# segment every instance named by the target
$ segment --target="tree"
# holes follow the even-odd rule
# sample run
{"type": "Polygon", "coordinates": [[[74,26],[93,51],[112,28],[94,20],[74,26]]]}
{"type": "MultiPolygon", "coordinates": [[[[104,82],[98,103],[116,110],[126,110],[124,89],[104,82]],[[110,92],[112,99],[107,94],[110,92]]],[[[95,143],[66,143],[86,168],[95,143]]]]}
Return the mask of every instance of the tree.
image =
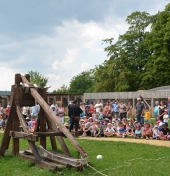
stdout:
{"type": "Polygon", "coordinates": [[[30,82],[33,84],[36,84],[40,87],[45,88],[46,87],[48,91],[48,88],[51,88],[49,87],[47,87],[47,85],[49,78],[42,75],[38,72],[36,71],[29,71],[30,78],[30,82]]]}
{"type": "Polygon", "coordinates": [[[61,87],[56,90],[53,91],[54,94],[61,94],[68,93],[69,89],[64,83],[61,87]]]}
{"type": "Polygon", "coordinates": [[[169,85],[170,83],[170,32],[170,4],[168,4],[165,9],[164,11],[160,12],[154,17],[156,17],[151,27],[151,32],[149,33],[148,34],[146,38],[145,43],[149,52],[150,52],[150,56],[148,61],[145,66],[145,70],[143,74],[142,75],[141,87],[145,89],[147,89],[155,87],[169,85]]]}
{"type": "Polygon", "coordinates": [[[143,69],[149,57],[150,53],[146,48],[144,41],[147,34],[146,28],[151,24],[153,20],[153,16],[151,16],[145,12],[134,12],[128,16],[126,20],[129,25],[128,31],[124,34],[119,36],[118,41],[113,45],[113,38],[102,40],[106,43],[110,45],[104,49],[108,54],[109,60],[105,61],[102,65],[97,66],[95,69],[95,82],[94,87],[95,91],[103,92],[114,91],[134,91],[139,89],[140,85],[141,75],[144,71],[143,69]]]}
{"type": "Polygon", "coordinates": [[[70,84],[69,93],[73,93],[82,94],[86,92],[93,92],[94,77],[93,72],[92,70],[88,71],[84,71],[78,75],[72,78],[70,82],[70,84]]]}

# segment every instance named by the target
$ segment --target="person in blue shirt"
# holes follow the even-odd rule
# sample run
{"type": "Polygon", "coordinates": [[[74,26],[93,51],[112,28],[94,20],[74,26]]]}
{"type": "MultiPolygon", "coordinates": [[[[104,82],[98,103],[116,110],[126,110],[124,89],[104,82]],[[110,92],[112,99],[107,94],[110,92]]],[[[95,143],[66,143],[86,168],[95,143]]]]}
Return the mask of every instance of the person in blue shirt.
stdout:
{"type": "Polygon", "coordinates": [[[115,100],[110,103],[110,104],[112,108],[112,115],[114,118],[115,114],[118,116],[119,116],[118,105],[119,105],[117,100],[115,100]]]}
{"type": "Polygon", "coordinates": [[[122,137],[122,138],[126,137],[126,129],[124,127],[123,123],[120,123],[119,125],[119,129],[117,133],[117,137],[122,137]]]}

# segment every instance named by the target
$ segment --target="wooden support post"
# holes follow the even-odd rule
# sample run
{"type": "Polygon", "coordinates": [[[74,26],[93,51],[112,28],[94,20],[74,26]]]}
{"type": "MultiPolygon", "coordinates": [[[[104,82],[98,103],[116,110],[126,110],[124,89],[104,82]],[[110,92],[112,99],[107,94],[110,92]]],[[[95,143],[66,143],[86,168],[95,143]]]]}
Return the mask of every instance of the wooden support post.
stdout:
{"type": "Polygon", "coordinates": [[[10,131],[12,128],[13,115],[14,111],[14,98],[16,86],[14,84],[11,89],[11,95],[10,100],[11,110],[10,110],[8,119],[4,133],[4,135],[2,139],[0,150],[0,156],[4,156],[6,148],[7,149],[8,149],[10,140],[10,135],[9,137],[10,131]]]}
{"type": "Polygon", "coordinates": [[[20,85],[21,79],[21,74],[15,74],[15,83],[16,85],[20,85]]]}
{"type": "MultiPolygon", "coordinates": [[[[13,125],[12,127],[13,131],[19,131],[19,120],[17,116],[16,109],[15,105],[14,107],[11,108],[14,108],[13,119],[13,125]]],[[[19,138],[12,138],[12,152],[15,156],[16,155],[19,153],[19,138]]],[[[19,103],[21,99],[19,98],[22,97],[22,92],[19,90],[21,90],[19,86],[16,87],[15,96],[15,104],[19,103]]]]}
{"type": "MultiPolygon", "coordinates": [[[[53,150],[57,150],[57,146],[55,137],[54,136],[50,136],[50,139],[52,147],[53,150]]],[[[47,121],[48,129],[52,130],[52,126],[48,119],[46,119],[47,121]]]]}
{"type": "MultiPolygon", "coordinates": [[[[38,116],[38,117],[40,120],[40,130],[38,131],[43,132],[47,131],[46,130],[46,125],[47,121],[46,120],[46,116],[44,111],[42,107],[40,107],[40,112],[38,116]]],[[[39,89],[39,92],[42,97],[45,101],[47,101],[46,90],[47,89],[39,89]]],[[[43,146],[44,149],[46,149],[46,137],[40,137],[40,145],[43,146]]]]}
{"type": "MultiPolygon", "coordinates": [[[[60,119],[56,118],[55,114],[53,112],[49,107],[42,97],[39,94],[36,90],[35,88],[30,88],[30,92],[31,94],[44,110],[48,117],[48,119],[55,125],[52,125],[53,130],[56,131],[57,131],[57,125],[58,127],[67,137],[74,146],[83,157],[87,157],[88,156],[87,154],[78,143],[72,135],[61,122],[60,119]]],[[[61,140],[59,141],[62,146],[62,148],[66,156],[70,156],[70,153],[66,145],[61,137],[60,136],[61,140]]],[[[22,82],[25,83],[29,83],[25,77],[24,76],[20,76],[22,77],[22,82]]]]}

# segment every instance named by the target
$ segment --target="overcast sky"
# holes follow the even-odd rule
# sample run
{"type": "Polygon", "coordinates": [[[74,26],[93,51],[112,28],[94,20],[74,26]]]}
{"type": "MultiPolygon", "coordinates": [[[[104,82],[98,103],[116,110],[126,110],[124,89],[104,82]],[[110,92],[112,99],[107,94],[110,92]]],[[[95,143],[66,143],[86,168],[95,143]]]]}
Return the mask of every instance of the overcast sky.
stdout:
{"type": "Polygon", "coordinates": [[[50,92],[60,87],[64,84],[68,86],[72,77],[84,71],[102,63],[107,59],[107,54],[104,50],[104,46],[101,40],[108,38],[114,38],[116,42],[119,35],[124,33],[128,28],[125,20],[127,16],[136,11],[146,11],[151,14],[155,14],[159,11],[162,11],[170,1],[168,0],[104,0],[23,0],[1,0],[0,3],[0,90],[10,90],[13,83],[14,85],[14,77],[15,73],[27,74],[29,70],[41,72],[41,74],[49,77],[49,81],[48,86],[51,86],[50,92]]]}

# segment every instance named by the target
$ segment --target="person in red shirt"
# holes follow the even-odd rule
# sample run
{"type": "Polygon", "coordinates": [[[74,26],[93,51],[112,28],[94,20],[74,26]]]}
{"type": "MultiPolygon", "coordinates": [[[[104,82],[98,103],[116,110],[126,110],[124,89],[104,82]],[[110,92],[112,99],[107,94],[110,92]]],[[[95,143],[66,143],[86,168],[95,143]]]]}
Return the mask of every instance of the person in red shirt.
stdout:
{"type": "Polygon", "coordinates": [[[95,109],[93,105],[92,103],[89,109],[89,116],[92,117],[92,115],[95,109]]]}
{"type": "Polygon", "coordinates": [[[10,110],[10,107],[9,104],[5,110],[6,118],[8,118],[10,110]]]}

